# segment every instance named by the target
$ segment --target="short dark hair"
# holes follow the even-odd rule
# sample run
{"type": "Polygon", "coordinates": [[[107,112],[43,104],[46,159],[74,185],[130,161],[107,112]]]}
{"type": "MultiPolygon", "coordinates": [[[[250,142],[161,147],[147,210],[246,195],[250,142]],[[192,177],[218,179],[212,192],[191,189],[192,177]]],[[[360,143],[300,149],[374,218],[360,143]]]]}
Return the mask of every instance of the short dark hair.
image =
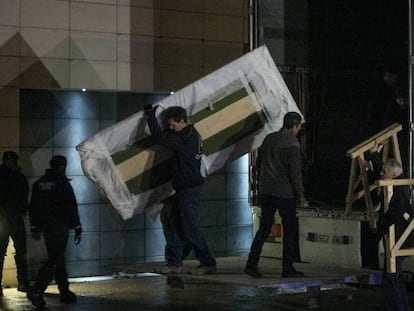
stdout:
{"type": "Polygon", "coordinates": [[[175,122],[179,122],[183,120],[185,122],[187,122],[187,114],[185,109],[179,106],[174,106],[166,109],[165,114],[165,119],[168,120],[174,120],[175,122]]]}
{"type": "Polygon", "coordinates": [[[65,156],[61,155],[54,155],[49,162],[52,169],[57,169],[61,166],[65,166],[65,168],[67,164],[67,160],[65,156]]]}
{"type": "Polygon", "coordinates": [[[4,161],[7,160],[15,159],[19,159],[19,157],[17,153],[13,151],[5,151],[3,154],[2,160],[4,161]]]}
{"type": "Polygon", "coordinates": [[[294,125],[298,126],[299,125],[302,123],[302,118],[300,114],[296,112],[289,112],[285,114],[283,121],[283,127],[288,129],[292,129],[294,125]]]}

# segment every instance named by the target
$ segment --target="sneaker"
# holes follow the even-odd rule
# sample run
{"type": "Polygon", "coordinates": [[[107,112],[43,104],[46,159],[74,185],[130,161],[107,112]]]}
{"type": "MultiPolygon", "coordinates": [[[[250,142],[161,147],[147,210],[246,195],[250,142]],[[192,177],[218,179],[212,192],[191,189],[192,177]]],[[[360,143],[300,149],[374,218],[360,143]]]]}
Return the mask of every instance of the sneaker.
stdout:
{"type": "Polygon", "coordinates": [[[291,268],[287,270],[283,270],[282,273],[282,277],[286,278],[290,278],[303,277],[304,275],[304,273],[300,271],[297,271],[295,268],[291,267],[291,268]]]}
{"type": "Polygon", "coordinates": [[[31,302],[33,306],[40,308],[46,305],[46,303],[42,296],[43,295],[32,290],[29,290],[27,294],[27,297],[31,302]]]}
{"type": "Polygon", "coordinates": [[[76,294],[69,290],[66,291],[60,293],[60,302],[63,303],[71,304],[76,302],[77,299],[76,294]]]}
{"type": "Polygon", "coordinates": [[[244,273],[254,278],[259,278],[263,277],[263,276],[258,269],[257,266],[254,267],[247,265],[246,266],[244,270],[244,273]]]}
{"type": "Polygon", "coordinates": [[[155,270],[156,273],[165,274],[181,274],[183,271],[183,267],[181,266],[173,266],[168,264],[164,266],[155,270]]]}
{"type": "Polygon", "coordinates": [[[217,270],[217,269],[216,265],[212,266],[199,266],[192,269],[191,270],[191,274],[198,275],[202,275],[215,274],[217,270]]]}

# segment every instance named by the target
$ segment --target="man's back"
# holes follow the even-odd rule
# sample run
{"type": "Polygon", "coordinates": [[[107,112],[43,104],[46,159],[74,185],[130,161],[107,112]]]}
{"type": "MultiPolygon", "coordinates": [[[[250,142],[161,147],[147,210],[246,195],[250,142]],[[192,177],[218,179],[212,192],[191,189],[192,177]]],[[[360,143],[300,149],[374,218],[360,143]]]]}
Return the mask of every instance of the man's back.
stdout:
{"type": "Polygon", "coordinates": [[[303,194],[303,189],[300,154],[300,145],[295,135],[289,129],[283,128],[278,132],[268,134],[259,150],[259,194],[285,198],[293,198],[299,195],[303,194]]]}

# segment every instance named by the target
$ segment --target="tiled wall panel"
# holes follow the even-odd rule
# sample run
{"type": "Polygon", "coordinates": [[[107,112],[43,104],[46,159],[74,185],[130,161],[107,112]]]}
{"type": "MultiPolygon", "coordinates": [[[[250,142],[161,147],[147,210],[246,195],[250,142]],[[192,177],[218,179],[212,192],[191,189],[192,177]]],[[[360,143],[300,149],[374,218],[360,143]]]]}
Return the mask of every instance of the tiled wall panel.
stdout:
{"type": "Polygon", "coordinates": [[[0,122],[2,130],[0,132],[0,141],[2,146],[15,148],[19,146],[20,141],[19,140],[19,136],[20,128],[19,119],[15,117],[0,117],[0,122]]]}
{"type": "Polygon", "coordinates": [[[179,38],[196,39],[201,40],[203,37],[203,15],[200,13],[194,13],[174,11],[162,11],[162,36],[165,37],[179,38]]]}
{"type": "Polygon", "coordinates": [[[69,88],[69,61],[66,59],[44,58],[36,58],[22,57],[20,60],[20,87],[25,88],[38,88],[42,89],[53,88],[69,88]]]}
{"type": "Polygon", "coordinates": [[[243,44],[239,43],[230,43],[209,41],[204,44],[203,55],[203,64],[208,67],[217,68],[223,66],[228,63],[238,58],[243,54],[244,48],[243,44]]]}
{"type": "Polygon", "coordinates": [[[117,0],[72,0],[72,2],[83,2],[92,3],[105,4],[109,4],[116,5],[117,4],[117,0]]]}
{"type": "Polygon", "coordinates": [[[116,16],[117,12],[117,7],[113,5],[105,5],[90,3],[71,2],[71,23],[70,25],[72,30],[92,31],[101,32],[115,33],[117,30],[117,20],[116,16]]]}
{"type": "MultiPolygon", "coordinates": [[[[13,26],[0,26],[0,55],[14,56],[18,56],[19,54],[19,43],[20,37],[18,28],[13,26]]],[[[1,21],[1,16],[0,19],[1,21]]]]}
{"type": "Polygon", "coordinates": [[[205,15],[205,23],[204,36],[206,40],[216,41],[235,42],[243,42],[243,22],[244,22],[242,17],[225,16],[213,15],[205,15]]]}
{"type": "Polygon", "coordinates": [[[0,1],[0,25],[7,25],[18,26],[19,24],[19,1],[13,0],[4,0],[0,1]]]}
{"type": "Polygon", "coordinates": [[[157,39],[152,37],[144,36],[133,35],[123,34],[119,34],[117,38],[117,57],[118,61],[123,62],[133,62],[153,64],[154,60],[154,43],[157,39]]]}
{"type": "Polygon", "coordinates": [[[159,78],[157,79],[156,73],[154,69],[155,67],[151,64],[128,63],[124,63],[118,62],[117,67],[117,83],[118,89],[123,90],[131,90],[149,92],[154,89],[154,86],[159,78]]]}
{"type": "Polygon", "coordinates": [[[177,0],[173,1],[167,0],[163,0],[161,1],[162,9],[165,10],[171,10],[183,12],[189,11],[190,12],[202,12],[203,8],[203,0],[177,0]]]}
{"type": "Polygon", "coordinates": [[[165,241],[164,234],[162,229],[152,229],[150,230],[146,230],[145,235],[145,256],[148,257],[163,257],[164,255],[164,249],[165,241]]]}
{"type": "Polygon", "coordinates": [[[69,56],[69,30],[51,29],[27,28],[22,28],[20,32],[21,36],[20,49],[20,55],[23,56],[38,57],[40,58],[44,57],[63,58],[67,59],[69,56]]]}
{"type": "Polygon", "coordinates": [[[168,91],[166,90],[176,91],[185,86],[199,79],[203,76],[203,72],[202,67],[171,65],[161,65],[161,83],[164,91],[168,91]]]}
{"type": "Polygon", "coordinates": [[[20,26],[25,27],[37,27],[41,28],[64,29],[69,29],[69,9],[70,1],[44,0],[39,0],[35,1],[29,0],[21,0],[20,17],[20,26]]]}
{"type": "Polygon", "coordinates": [[[226,15],[245,16],[248,5],[247,0],[225,0],[227,1],[219,0],[209,0],[204,2],[204,10],[206,13],[220,15],[226,15]]]}
{"type": "Polygon", "coordinates": [[[16,105],[16,102],[19,102],[19,89],[15,87],[0,87],[0,103],[1,101],[0,110],[0,116],[7,117],[18,117],[20,112],[19,105],[16,105]]]}
{"type": "Polygon", "coordinates": [[[89,61],[73,60],[70,63],[70,82],[69,86],[73,89],[80,89],[84,88],[91,89],[116,89],[116,62],[93,61],[89,61]]]}
{"type": "Polygon", "coordinates": [[[99,235],[93,232],[82,232],[82,238],[81,242],[77,246],[74,242],[74,233],[72,230],[69,232],[69,236],[67,248],[67,261],[78,261],[95,260],[99,259],[99,250],[100,246],[99,239],[99,235]]]}
{"type": "Polygon", "coordinates": [[[114,33],[99,33],[95,32],[75,31],[71,31],[70,50],[70,58],[75,59],[101,60],[114,61],[116,60],[117,47],[116,36],[114,33]]]}
{"type": "Polygon", "coordinates": [[[19,63],[19,59],[16,57],[0,56],[0,67],[2,70],[0,77],[0,86],[17,86],[18,84],[19,63]]]}
{"type": "Polygon", "coordinates": [[[156,9],[141,8],[135,7],[128,7],[118,6],[118,33],[127,34],[143,35],[154,36],[159,36],[161,27],[160,10],[156,9]]]}
{"type": "Polygon", "coordinates": [[[123,6],[129,6],[145,8],[160,8],[161,6],[161,0],[118,0],[118,5],[123,6]]]}
{"type": "Polygon", "coordinates": [[[155,62],[163,64],[182,65],[203,66],[203,51],[204,47],[202,42],[194,40],[172,39],[164,39],[157,41],[156,47],[155,62]]]}

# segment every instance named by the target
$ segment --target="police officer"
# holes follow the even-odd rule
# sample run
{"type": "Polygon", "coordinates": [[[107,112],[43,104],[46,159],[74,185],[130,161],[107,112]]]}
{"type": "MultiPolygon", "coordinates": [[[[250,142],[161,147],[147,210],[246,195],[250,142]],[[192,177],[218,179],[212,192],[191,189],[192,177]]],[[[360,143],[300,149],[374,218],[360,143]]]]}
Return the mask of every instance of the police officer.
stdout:
{"type": "Polygon", "coordinates": [[[47,169],[45,175],[34,183],[29,208],[29,212],[32,237],[39,241],[41,232],[43,232],[45,242],[48,255],[48,260],[41,268],[34,286],[28,291],[28,297],[34,306],[41,307],[45,305],[43,294],[47,287],[50,280],[54,277],[60,293],[60,301],[64,303],[74,303],[76,300],[76,296],[69,288],[68,277],[65,264],[65,252],[68,240],[68,233],[69,229],[75,229],[75,236],[74,240],[76,244],[80,244],[82,231],[78,213],[78,208],[73,189],[65,173],[67,162],[66,157],[59,155],[55,155],[50,161],[50,169],[47,169]]]}
{"type": "MultiPolygon", "coordinates": [[[[10,236],[13,240],[15,251],[15,261],[17,270],[18,288],[19,291],[27,291],[27,277],[26,254],[26,231],[24,221],[24,217],[27,212],[28,204],[28,185],[26,177],[20,171],[18,164],[19,156],[13,151],[6,151],[3,155],[0,167],[0,281],[1,283],[4,259],[10,236]]],[[[3,295],[1,287],[0,288],[0,296],[3,295]]]]}

